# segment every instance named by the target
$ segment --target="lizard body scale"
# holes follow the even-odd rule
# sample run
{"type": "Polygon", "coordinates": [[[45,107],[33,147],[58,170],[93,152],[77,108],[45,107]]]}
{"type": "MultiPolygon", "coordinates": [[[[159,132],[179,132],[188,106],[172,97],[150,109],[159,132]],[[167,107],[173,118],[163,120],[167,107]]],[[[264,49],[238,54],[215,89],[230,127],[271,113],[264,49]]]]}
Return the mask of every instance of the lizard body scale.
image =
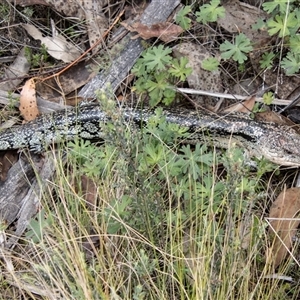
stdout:
{"type": "MultiPolygon", "coordinates": [[[[162,113],[168,122],[180,125],[188,129],[188,131],[193,137],[193,141],[202,140],[204,132],[226,136],[240,136],[245,143],[245,148],[249,148],[249,144],[253,150],[254,148],[255,156],[264,157],[273,162],[280,165],[291,166],[300,166],[300,135],[292,128],[285,125],[280,125],[272,123],[258,122],[246,116],[236,115],[217,115],[212,113],[206,112],[193,111],[184,109],[165,109],[162,113]]],[[[73,140],[76,136],[86,139],[98,139],[103,137],[103,133],[100,125],[112,119],[99,105],[88,105],[77,108],[43,115],[32,121],[20,126],[7,129],[0,131],[0,150],[17,149],[27,148],[32,151],[39,152],[43,151],[48,145],[62,141],[73,140]]],[[[124,123],[134,123],[140,126],[143,123],[147,123],[150,117],[154,115],[154,110],[147,108],[138,109],[134,108],[125,107],[123,108],[117,108],[117,114],[124,123]]]]}

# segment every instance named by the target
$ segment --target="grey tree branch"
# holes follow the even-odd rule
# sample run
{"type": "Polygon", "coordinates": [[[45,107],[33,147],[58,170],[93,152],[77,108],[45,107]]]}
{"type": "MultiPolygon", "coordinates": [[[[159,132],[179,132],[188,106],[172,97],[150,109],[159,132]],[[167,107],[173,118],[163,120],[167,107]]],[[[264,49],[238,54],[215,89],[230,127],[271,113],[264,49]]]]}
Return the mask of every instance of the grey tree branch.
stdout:
{"type": "MultiPolygon", "coordinates": [[[[15,236],[10,239],[6,247],[13,247],[17,242],[19,237],[24,231],[31,218],[37,213],[38,206],[42,192],[47,188],[48,181],[53,175],[55,171],[54,163],[47,155],[42,163],[42,167],[39,171],[39,181],[35,175],[34,169],[29,162],[20,160],[9,172],[5,183],[0,183],[0,222],[6,222],[8,225],[18,219],[15,236]]],[[[111,68],[107,71],[99,74],[84,87],[78,95],[86,98],[94,97],[97,90],[106,88],[115,91],[126,76],[143,50],[140,39],[136,40],[129,39],[120,55],[112,64],[111,68]]],[[[146,9],[141,19],[142,23],[149,25],[165,21],[180,2],[177,0],[153,0],[146,9]]],[[[41,164],[38,157],[33,156],[33,160],[37,160],[34,164],[35,166],[41,164]]]]}
{"type": "MultiPolygon", "coordinates": [[[[79,96],[86,98],[91,98],[95,97],[95,92],[98,90],[106,90],[115,91],[126,77],[127,75],[142,52],[144,50],[141,43],[141,38],[134,40],[129,39],[126,45],[121,53],[113,63],[108,71],[102,72],[95,77],[80,90],[79,96]]],[[[141,18],[141,23],[149,26],[153,24],[165,21],[175,8],[179,5],[180,1],[176,0],[153,0],[146,9],[141,18]]],[[[129,34],[130,37],[133,34],[129,34]]]]}

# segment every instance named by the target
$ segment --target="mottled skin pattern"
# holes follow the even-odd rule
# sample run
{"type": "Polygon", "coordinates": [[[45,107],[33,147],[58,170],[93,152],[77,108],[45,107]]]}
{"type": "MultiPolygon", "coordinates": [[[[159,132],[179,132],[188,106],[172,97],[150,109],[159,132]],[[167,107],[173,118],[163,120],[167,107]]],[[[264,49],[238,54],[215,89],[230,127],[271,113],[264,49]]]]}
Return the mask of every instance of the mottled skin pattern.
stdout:
{"type": "MultiPolygon", "coordinates": [[[[253,156],[264,157],[277,164],[287,166],[300,166],[300,135],[293,129],[287,126],[270,123],[257,122],[243,115],[216,115],[212,113],[203,112],[180,109],[170,109],[162,111],[165,117],[167,122],[174,123],[187,128],[191,135],[187,142],[192,141],[203,141],[204,133],[208,132],[213,136],[221,136],[229,138],[234,137],[240,142],[240,145],[250,151],[253,156]]],[[[27,148],[32,151],[39,152],[43,151],[47,146],[61,141],[72,140],[76,137],[87,139],[98,139],[104,137],[101,126],[109,120],[111,120],[110,116],[97,105],[90,105],[66,111],[56,112],[52,114],[43,115],[37,119],[19,127],[8,129],[0,132],[0,150],[27,148]]],[[[114,113],[114,118],[117,116],[125,124],[132,124],[140,126],[147,123],[150,117],[154,114],[153,110],[145,108],[141,109],[133,108],[118,108],[114,113]]]]}

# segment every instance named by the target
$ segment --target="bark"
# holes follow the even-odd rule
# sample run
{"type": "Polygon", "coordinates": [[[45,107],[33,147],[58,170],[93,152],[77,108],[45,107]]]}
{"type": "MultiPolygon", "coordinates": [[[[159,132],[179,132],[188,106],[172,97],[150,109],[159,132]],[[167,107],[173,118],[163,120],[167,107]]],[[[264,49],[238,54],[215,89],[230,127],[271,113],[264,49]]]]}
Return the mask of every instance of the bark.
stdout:
{"type": "MultiPolygon", "coordinates": [[[[55,170],[55,165],[48,155],[43,159],[37,156],[33,156],[33,162],[19,160],[11,169],[8,174],[7,179],[4,183],[0,184],[0,221],[9,224],[17,220],[17,227],[13,237],[9,240],[6,246],[12,248],[16,245],[18,238],[25,230],[30,220],[38,212],[42,192],[47,189],[47,184],[53,175],[55,170]],[[33,165],[40,167],[37,172],[39,175],[37,179],[33,165]]],[[[95,97],[95,92],[101,88],[115,91],[126,76],[143,50],[141,43],[141,39],[134,40],[128,39],[128,41],[120,54],[108,71],[101,73],[92,80],[80,91],[79,96],[88,98],[95,97]]],[[[147,25],[151,25],[160,22],[166,21],[167,18],[180,2],[177,0],[153,0],[146,9],[140,21],[147,25]]]]}
{"type": "Polygon", "coordinates": [[[26,195],[29,188],[34,177],[34,171],[32,165],[20,158],[17,163],[12,166],[7,175],[8,179],[4,182],[0,182],[0,212],[1,220],[4,220],[7,225],[9,225],[14,222],[18,215],[19,211],[23,204],[23,200],[26,195]]]}
{"type": "Polygon", "coordinates": [[[51,156],[51,153],[47,153],[47,157],[42,157],[39,155],[31,155],[30,161],[20,158],[18,162],[8,171],[8,179],[0,184],[0,215],[1,221],[9,225],[17,219],[16,230],[5,245],[8,248],[13,248],[21,235],[27,227],[31,219],[39,210],[41,197],[45,188],[47,187],[47,183],[53,175],[55,170],[55,165],[54,160],[51,156]]]}
{"type": "MultiPolygon", "coordinates": [[[[116,90],[125,78],[144,49],[141,43],[141,38],[134,40],[129,39],[121,54],[113,62],[109,70],[99,74],[83,87],[79,93],[79,96],[86,98],[94,98],[96,91],[102,90],[110,92],[116,90]]],[[[150,25],[165,21],[175,8],[179,5],[180,1],[176,0],[153,0],[146,9],[141,18],[141,23],[150,26],[150,25]]],[[[128,34],[128,36],[132,36],[136,34],[128,34]]]]}

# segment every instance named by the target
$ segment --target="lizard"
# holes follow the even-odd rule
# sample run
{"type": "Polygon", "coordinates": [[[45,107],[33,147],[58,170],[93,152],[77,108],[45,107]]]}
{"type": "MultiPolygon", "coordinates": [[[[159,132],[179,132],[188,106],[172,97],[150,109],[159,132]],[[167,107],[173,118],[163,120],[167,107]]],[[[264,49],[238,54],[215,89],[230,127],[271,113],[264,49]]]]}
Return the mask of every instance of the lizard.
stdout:
{"type": "MultiPolygon", "coordinates": [[[[259,158],[263,157],[276,164],[284,166],[300,166],[300,136],[295,129],[286,125],[281,125],[274,123],[255,121],[246,115],[236,114],[219,115],[206,111],[196,111],[181,108],[163,109],[162,114],[167,122],[177,124],[187,129],[187,132],[191,134],[191,141],[195,142],[203,140],[203,136],[207,132],[213,136],[216,135],[216,141],[220,137],[236,137],[240,145],[249,151],[251,156],[255,156],[259,158]]],[[[100,139],[105,137],[101,128],[106,123],[112,120],[110,114],[103,110],[100,105],[86,105],[76,108],[42,115],[36,119],[23,125],[6,129],[0,132],[0,150],[19,149],[27,148],[31,151],[36,152],[41,152],[46,149],[49,145],[63,141],[73,140],[77,137],[85,139],[100,139]]],[[[150,108],[118,107],[116,111],[124,123],[132,124],[142,126],[155,114],[155,110],[150,108]]]]}

